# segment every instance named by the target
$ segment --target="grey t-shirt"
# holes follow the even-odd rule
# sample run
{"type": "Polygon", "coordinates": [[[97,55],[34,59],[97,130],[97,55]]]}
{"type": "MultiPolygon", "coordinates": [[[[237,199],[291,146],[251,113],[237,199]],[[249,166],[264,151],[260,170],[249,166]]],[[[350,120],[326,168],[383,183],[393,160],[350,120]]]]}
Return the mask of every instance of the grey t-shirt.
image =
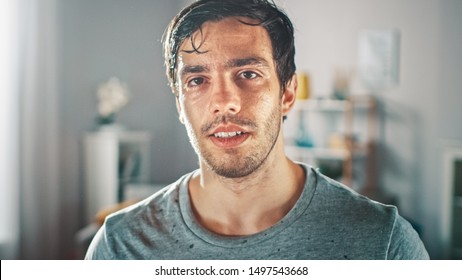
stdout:
{"type": "Polygon", "coordinates": [[[381,204],[358,194],[306,165],[301,164],[307,175],[303,192],[294,206],[285,217],[268,229],[253,235],[237,237],[221,236],[213,233],[202,227],[196,220],[192,212],[188,191],[188,182],[194,172],[184,176],[174,183],[148,198],[134,205],[108,216],[105,222],[93,240],[86,255],[85,259],[264,259],[388,259],[428,259],[429,257],[419,237],[410,224],[398,214],[396,207],[381,204]]]}

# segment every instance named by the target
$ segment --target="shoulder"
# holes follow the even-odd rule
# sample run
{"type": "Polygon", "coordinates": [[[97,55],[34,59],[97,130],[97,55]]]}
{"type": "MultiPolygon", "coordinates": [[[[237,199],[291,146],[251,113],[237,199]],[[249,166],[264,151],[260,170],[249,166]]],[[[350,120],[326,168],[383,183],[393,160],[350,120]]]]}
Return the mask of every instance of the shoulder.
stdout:
{"type": "Polygon", "coordinates": [[[387,259],[416,260],[429,259],[429,256],[422,241],[417,233],[409,222],[401,216],[398,215],[396,219],[393,227],[393,231],[390,236],[389,244],[389,248],[387,256],[387,259]]]}
{"type": "Polygon", "coordinates": [[[392,233],[395,220],[398,214],[397,208],[392,205],[387,205],[373,200],[334,180],[323,175],[317,171],[313,172],[316,177],[316,185],[312,203],[311,204],[311,212],[320,223],[324,224],[326,230],[345,233],[351,242],[361,242],[365,244],[379,244],[384,252],[387,246],[390,234],[392,233]]]}
{"type": "Polygon", "coordinates": [[[169,185],[147,198],[139,202],[107,216],[104,223],[92,241],[86,256],[87,259],[113,259],[142,258],[137,253],[143,253],[145,244],[143,242],[144,238],[154,238],[159,232],[163,232],[175,219],[174,215],[179,215],[179,191],[181,184],[187,175],[185,175],[177,181],[169,185]],[[136,247],[136,254],[132,249],[136,247]]]}
{"type": "Polygon", "coordinates": [[[134,221],[138,221],[146,216],[156,215],[173,206],[178,199],[180,181],[178,181],[165,187],[149,197],[134,204],[109,215],[107,217],[104,224],[107,228],[113,228],[124,227],[128,224],[132,224],[134,221]]]}
{"type": "Polygon", "coordinates": [[[148,225],[156,224],[158,226],[168,215],[178,213],[179,203],[180,187],[187,179],[190,174],[188,174],[183,176],[175,182],[163,188],[149,197],[137,203],[113,213],[106,218],[104,225],[109,232],[122,232],[127,229],[142,227],[148,225]]]}
{"type": "Polygon", "coordinates": [[[314,170],[313,174],[316,176],[316,183],[315,200],[317,203],[333,210],[341,211],[343,217],[351,215],[355,217],[361,216],[363,219],[369,217],[373,219],[386,220],[392,225],[398,213],[397,208],[393,205],[389,205],[378,202],[357,192],[341,183],[322,174],[318,171],[314,170]]]}
{"type": "Polygon", "coordinates": [[[358,193],[342,184],[315,171],[315,176],[317,176],[317,181],[314,203],[318,212],[327,214],[321,214],[325,219],[329,219],[339,230],[345,230],[360,239],[362,243],[369,244],[367,250],[373,247],[378,248],[382,248],[384,253],[384,258],[391,259],[428,259],[428,255],[420,238],[409,222],[400,215],[396,206],[380,203],[358,193]]]}

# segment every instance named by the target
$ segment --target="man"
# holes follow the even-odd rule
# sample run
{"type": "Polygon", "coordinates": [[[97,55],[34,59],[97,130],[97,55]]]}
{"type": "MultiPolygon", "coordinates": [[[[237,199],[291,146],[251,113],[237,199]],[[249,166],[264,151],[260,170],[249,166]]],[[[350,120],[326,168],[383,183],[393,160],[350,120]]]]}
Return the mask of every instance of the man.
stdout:
{"type": "Polygon", "coordinates": [[[172,21],[165,35],[164,48],[168,79],[176,99],[180,120],[185,126],[191,142],[198,156],[200,168],[145,200],[108,217],[89,248],[86,259],[427,259],[428,255],[416,232],[397,212],[397,208],[377,203],[357,194],[306,165],[289,160],[285,155],[281,124],[294,105],[297,82],[295,74],[293,26],[287,16],[273,4],[263,0],[200,0],[181,11],[172,21]]]}

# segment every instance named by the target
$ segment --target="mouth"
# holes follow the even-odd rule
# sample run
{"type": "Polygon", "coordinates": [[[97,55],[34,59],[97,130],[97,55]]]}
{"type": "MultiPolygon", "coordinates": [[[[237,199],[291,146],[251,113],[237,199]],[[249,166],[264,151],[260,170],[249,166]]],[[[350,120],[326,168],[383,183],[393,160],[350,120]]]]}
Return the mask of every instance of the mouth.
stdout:
{"type": "Polygon", "coordinates": [[[218,132],[213,134],[214,137],[221,138],[229,138],[242,135],[243,134],[245,134],[245,132],[241,131],[234,131],[232,132],[218,132]]]}
{"type": "Polygon", "coordinates": [[[240,145],[246,141],[250,135],[249,133],[239,128],[234,128],[229,127],[225,128],[220,128],[216,129],[213,133],[209,135],[209,137],[213,143],[217,146],[221,148],[234,148],[240,145]]]}

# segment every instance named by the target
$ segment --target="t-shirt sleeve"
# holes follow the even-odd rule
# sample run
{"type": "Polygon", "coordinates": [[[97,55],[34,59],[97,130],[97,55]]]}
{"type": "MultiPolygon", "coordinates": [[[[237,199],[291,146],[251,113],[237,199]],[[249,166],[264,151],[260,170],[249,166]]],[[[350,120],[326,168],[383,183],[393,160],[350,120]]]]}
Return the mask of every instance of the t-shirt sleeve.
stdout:
{"type": "Polygon", "coordinates": [[[106,260],[113,259],[113,254],[110,253],[110,250],[106,233],[106,224],[102,224],[104,225],[99,229],[97,233],[93,239],[87,251],[85,256],[85,260],[106,260]]]}
{"type": "Polygon", "coordinates": [[[390,238],[387,259],[394,260],[425,260],[429,259],[429,256],[422,241],[417,233],[408,221],[396,213],[396,215],[393,227],[390,238]]]}

